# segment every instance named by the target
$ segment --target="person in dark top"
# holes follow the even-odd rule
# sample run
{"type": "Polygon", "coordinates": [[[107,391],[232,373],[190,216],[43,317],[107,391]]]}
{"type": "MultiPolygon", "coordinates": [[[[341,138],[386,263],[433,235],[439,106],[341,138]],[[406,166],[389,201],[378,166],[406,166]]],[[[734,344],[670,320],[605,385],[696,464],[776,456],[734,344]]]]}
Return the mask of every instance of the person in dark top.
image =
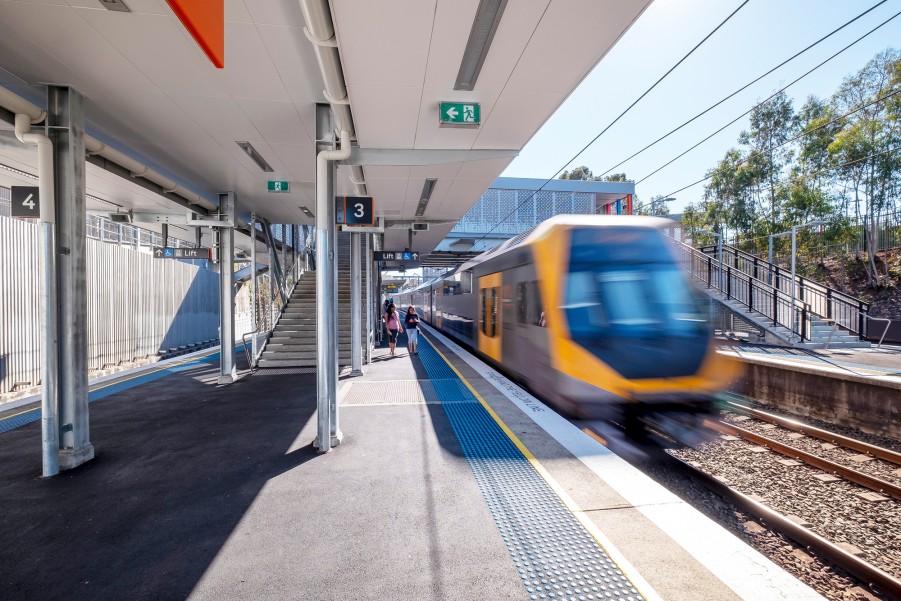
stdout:
{"type": "Polygon", "coordinates": [[[405,316],[405,324],[407,329],[408,343],[408,351],[412,354],[417,354],[419,317],[413,306],[409,306],[408,310],[405,316]]]}

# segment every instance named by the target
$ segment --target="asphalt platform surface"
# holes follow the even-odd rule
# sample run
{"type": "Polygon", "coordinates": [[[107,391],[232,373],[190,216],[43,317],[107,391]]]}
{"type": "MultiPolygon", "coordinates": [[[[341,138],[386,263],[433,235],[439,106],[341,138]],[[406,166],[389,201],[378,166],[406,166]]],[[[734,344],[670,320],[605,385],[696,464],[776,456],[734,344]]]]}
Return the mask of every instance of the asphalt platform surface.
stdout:
{"type": "MultiPolygon", "coordinates": [[[[55,478],[42,480],[39,421],[0,435],[0,599],[473,599],[521,598],[526,593],[440,404],[353,405],[340,408],[341,427],[347,434],[339,450],[319,455],[314,448],[315,375],[298,373],[248,374],[231,386],[217,386],[218,363],[201,363],[186,370],[94,402],[90,406],[95,459],[55,478]]],[[[366,378],[413,381],[425,378],[423,367],[402,346],[397,358],[386,358],[386,349],[378,349],[366,378]]]]}

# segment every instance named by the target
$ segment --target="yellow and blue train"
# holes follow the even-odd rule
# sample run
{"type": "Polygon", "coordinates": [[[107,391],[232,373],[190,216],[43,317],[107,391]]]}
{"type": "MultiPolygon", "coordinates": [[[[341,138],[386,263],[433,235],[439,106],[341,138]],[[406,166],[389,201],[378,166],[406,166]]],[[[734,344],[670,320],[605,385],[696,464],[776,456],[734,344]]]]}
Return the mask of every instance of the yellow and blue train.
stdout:
{"type": "Polygon", "coordinates": [[[703,304],[680,268],[662,230],[670,221],[648,217],[564,215],[549,219],[531,231],[510,240],[437,279],[394,297],[400,311],[413,304],[426,322],[464,344],[566,414],[587,419],[604,418],[617,420],[631,431],[643,431],[647,424],[660,423],[661,416],[687,416],[693,421],[711,410],[715,393],[724,389],[737,374],[735,363],[717,354],[703,304]]]}

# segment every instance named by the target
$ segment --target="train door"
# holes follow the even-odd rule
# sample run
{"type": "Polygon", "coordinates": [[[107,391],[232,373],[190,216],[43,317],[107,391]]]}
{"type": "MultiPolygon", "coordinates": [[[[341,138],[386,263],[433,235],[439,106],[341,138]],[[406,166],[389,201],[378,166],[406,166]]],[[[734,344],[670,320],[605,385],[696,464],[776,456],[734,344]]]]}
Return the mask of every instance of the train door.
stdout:
{"type": "Polygon", "coordinates": [[[505,271],[503,277],[503,284],[501,288],[501,313],[503,317],[501,324],[502,339],[501,348],[505,368],[516,371],[521,351],[518,345],[518,338],[516,314],[516,274],[518,270],[514,269],[505,271]]]}
{"type": "Polygon", "coordinates": [[[501,352],[503,314],[502,309],[502,276],[500,272],[478,278],[478,334],[477,338],[479,350],[489,357],[500,363],[502,359],[501,352]]]}

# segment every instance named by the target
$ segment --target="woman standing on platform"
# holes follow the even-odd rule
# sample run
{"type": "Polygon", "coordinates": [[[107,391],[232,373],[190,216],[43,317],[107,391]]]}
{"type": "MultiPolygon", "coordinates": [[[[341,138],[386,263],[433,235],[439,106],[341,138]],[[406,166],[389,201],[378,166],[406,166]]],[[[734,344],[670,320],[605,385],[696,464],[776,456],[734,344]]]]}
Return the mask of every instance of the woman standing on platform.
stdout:
{"type": "Polygon", "coordinates": [[[386,327],[388,331],[389,339],[390,356],[395,356],[395,348],[398,334],[403,332],[400,322],[400,319],[397,313],[395,305],[392,302],[388,307],[383,317],[386,327]]]}
{"type": "Polygon", "coordinates": [[[414,308],[413,305],[409,306],[407,314],[405,316],[405,324],[407,329],[408,339],[408,351],[412,354],[417,354],[419,317],[414,308]]]}

